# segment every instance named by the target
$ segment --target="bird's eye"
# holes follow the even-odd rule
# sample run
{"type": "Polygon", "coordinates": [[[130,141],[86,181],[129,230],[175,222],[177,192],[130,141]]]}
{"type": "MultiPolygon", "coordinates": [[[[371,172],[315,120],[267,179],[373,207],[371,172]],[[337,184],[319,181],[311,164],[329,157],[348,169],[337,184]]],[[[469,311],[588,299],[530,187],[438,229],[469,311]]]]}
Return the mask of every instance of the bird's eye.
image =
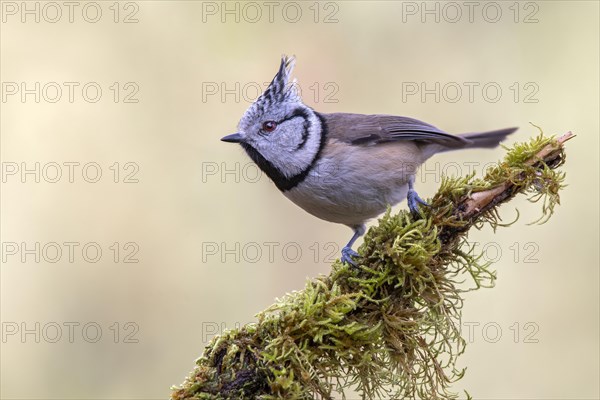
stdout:
{"type": "Polygon", "coordinates": [[[276,129],[277,125],[278,124],[274,121],[265,121],[262,126],[263,131],[268,132],[272,132],[276,129]]]}

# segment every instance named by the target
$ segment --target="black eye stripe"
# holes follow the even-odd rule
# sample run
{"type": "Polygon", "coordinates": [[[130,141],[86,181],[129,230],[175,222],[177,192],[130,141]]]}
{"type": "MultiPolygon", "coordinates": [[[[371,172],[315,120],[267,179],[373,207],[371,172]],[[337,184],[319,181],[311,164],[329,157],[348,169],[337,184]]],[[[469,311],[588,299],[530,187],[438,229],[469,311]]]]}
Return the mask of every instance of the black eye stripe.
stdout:
{"type": "Polygon", "coordinates": [[[301,117],[307,120],[308,120],[308,114],[305,109],[300,108],[296,108],[291,115],[277,122],[279,124],[290,120],[299,117],[301,117]]]}
{"type": "Polygon", "coordinates": [[[289,121],[299,117],[304,117],[301,115],[294,115],[287,117],[277,122],[278,125],[282,124],[281,123],[289,121]]]}
{"type": "MultiPolygon", "coordinates": [[[[293,119],[300,117],[304,118],[306,122],[310,124],[309,119],[309,114],[304,109],[300,108],[296,108],[290,115],[278,121],[273,121],[278,125],[293,119]]],[[[306,141],[307,130],[306,128],[303,134],[303,140],[299,147],[303,147],[306,141]]],[[[258,133],[262,136],[266,136],[273,132],[263,132],[262,125],[258,133]]]]}

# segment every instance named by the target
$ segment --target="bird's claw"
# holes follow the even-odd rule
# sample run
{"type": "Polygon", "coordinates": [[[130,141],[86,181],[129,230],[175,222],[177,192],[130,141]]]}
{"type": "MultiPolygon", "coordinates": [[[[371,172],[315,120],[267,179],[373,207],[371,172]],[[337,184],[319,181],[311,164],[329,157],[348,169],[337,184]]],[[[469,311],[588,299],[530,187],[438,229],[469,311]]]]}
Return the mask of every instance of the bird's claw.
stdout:
{"type": "Polygon", "coordinates": [[[359,255],[356,251],[352,250],[352,248],[345,246],[342,250],[341,262],[349,264],[355,267],[357,267],[357,263],[351,258],[355,257],[358,257],[359,255]]]}
{"type": "Polygon", "coordinates": [[[430,204],[429,204],[422,199],[421,199],[417,193],[414,189],[409,189],[407,196],[407,200],[408,206],[412,215],[417,219],[420,215],[419,204],[426,206],[430,206],[430,204]]]}

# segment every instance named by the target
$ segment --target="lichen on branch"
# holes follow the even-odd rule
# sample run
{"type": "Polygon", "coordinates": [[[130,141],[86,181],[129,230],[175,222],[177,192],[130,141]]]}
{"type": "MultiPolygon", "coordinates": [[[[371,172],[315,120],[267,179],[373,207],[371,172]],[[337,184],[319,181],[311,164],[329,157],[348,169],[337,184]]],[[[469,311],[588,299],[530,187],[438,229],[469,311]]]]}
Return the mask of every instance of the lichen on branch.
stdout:
{"type": "Polygon", "coordinates": [[[542,201],[541,222],[546,222],[559,202],[559,192],[564,186],[564,173],[556,169],[565,161],[563,143],[574,136],[569,133],[558,138],[539,136],[508,149],[505,158],[480,178],[473,176],[452,178],[444,177],[438,192],[423,211],[422,219],[415,219],[405,210],[393,216],[389,209],[374,227],[369,229],[359,250],[358,268],[335,262],[330,273],[308,281],[304,289],[288,294],[268,309],[258,314],[257,322],[223,333],[208,344],[191,374],[179,388],[173,388],[172,400],[197,399],[305,399],[343,397],[348,387],[358,391],[365,398],[414,398],[443,399],[456,397],[449,387],[466,372],[456,366],[457,358],[465,349],[465,342],[459,333],[464,291],[493,286],[496,274],[467,241],[468,229],[487,225],[499,228],[498,206],[522,192],[533,202],[542,201]]]}

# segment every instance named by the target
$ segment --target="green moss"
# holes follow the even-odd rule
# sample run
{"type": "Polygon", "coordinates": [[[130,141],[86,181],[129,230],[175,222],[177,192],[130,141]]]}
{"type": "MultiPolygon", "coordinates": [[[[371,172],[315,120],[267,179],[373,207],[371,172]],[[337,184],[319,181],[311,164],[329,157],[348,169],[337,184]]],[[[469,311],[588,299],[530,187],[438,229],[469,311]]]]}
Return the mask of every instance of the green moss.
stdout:
{"type": "Polygon", "coordinates": [[[468,177],[444,178],[429,207],[423,210],[423,218],[415,220],[405,210],[393,216],[389,209],[367,233],[360,249],[359,269],[335,262],[330,274],[309,280],[303,290],[288,294],[271,307],[259,314],[257,323],[227,332],[210,343],[192,375],[173,394],[172,399],[256,398],[261,399],[313,399],[317,395],[327,398],[348,388],[356,389],[366,398],[456,398],[449,386],[462,377],[465,371],[457,366],[457,357],[465,350],[465,342],[459,333],[464,291],[493,286],[496,275],[467,242],[467,228],[490,224],[494,229],[500,226],[496,209],[500,201],[481,211],[467,215],[463,207],[468,195],[510,182],[510,187],[501,201],[506,201],[518,193],[526,193],[533,202],[542,200],[542,220],[548,220],[559,200],[558,193],[563,188],[564,174],[553,170],[565,160],[559,145],[550,160],[535,160],[535,155],[555,140],[541,135],[528,142],[515,145],[501,162],[489,170],[483,178],[468,177]]]}

